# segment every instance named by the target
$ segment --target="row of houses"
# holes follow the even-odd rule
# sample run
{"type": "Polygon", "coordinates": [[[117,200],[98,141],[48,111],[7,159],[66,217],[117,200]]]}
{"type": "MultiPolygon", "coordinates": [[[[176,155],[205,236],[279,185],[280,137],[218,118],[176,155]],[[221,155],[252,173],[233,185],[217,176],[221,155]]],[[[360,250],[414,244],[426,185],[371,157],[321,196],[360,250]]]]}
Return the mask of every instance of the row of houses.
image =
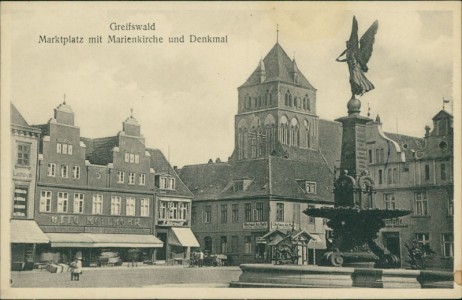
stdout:
{"type": "MultiPolygon", "coordinates": [[[[347,147],[350,139],[342,137],[342,123],[320,119],[316,112],[316,90],[298,68],[295,59],[291,59],[277,42],[243,85],[238,88],[238,111],[235,117],[235,149],[228,161],[185,166],[180,169],[172,168],[161,151],[147,147],[136,119],[131,116],[124,121],[122,129],[116,136],[92,139],[81,137],[79,128],[74,123],[74,112],[65,102],[55,109],[53,118],[46,124],[30,126],[13,105],[11,130],[13,139],[12,261],[21,265],[39,263],[51,255],[58,255],[62,261],[81,253],[88,264],[94,264],[101,252],[112,250],[125,259],[131,249],[142,249],[139,259],[147,261],[173,261],[188,257],[191,247],[198,247],[209,253],[226,255],[228,264],[271,261],[274,255],[271,250],[276,240],[274,233],[287,233],[304,239],[298,264],[312,264],[317,262],[333,237],[325,219],[309,217],[302,213],[306,208],[332,206],[334,202],[334,185],[341,159],[342,144],[347,147]]],[[[443,109],[434,116],[432,128],[426,126],[424,137],[420,138],[383,132],[380,118],[368,119],[361,139],[364,146],[361,162],[375,182],[375,193],[367,203],[368,207],[412,210],[411,216],[396,220],[389,220],[380,238],[390,251],[401,258],[403,267],[408,266],[405,244],[415,241],[429,246],[435,253],[428,267],[452,269],[454,252],[453,237],[453,116],[443,109]]]]}

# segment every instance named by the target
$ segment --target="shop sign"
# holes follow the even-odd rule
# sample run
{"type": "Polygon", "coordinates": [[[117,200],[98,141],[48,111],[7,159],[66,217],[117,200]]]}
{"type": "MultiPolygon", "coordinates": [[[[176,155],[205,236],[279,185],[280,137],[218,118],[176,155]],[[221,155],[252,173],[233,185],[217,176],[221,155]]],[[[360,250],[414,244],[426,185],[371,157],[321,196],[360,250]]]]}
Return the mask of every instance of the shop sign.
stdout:
{"type": "Polygon", "coordinates": [[[259,244],[266,244],[267,240],[262,237],[256,237],[256,243],[259,244]]]}
{"type": "Polygon", "coordinates": [[[158,225],[171,226],[183,226],[185,225],[185,221],[171,220],[163,220],[158,222],[158,225]]]}
{"type": "Polygon", "coordinates": [[[293,225],[292,223],[278,222],[271,222],[271,229],[292,229],[293,225]]]}
{"type": "Polygon", "coordinates": [[[260,221],[258,222],[244,222],[243,225],[243,229],[267,229],[268,223],[265,221],[260,221]]]}
{"type": "Polygon", "coordinates": [[[407,228],[408,226],[408,224],[405,224],[404,220],[400,218],[395,218],[393,219],[389,219],[385,220],[385,227],[388,228],[407,228]]]}
{"type": "Polygon", "coordinates": [[[140,218],[120,217],[89,216],[67,215],[51,215],[51,223],[56,224],[70,225],[91,226],[103,226],[126,227],[141,227],[140,218]]]}

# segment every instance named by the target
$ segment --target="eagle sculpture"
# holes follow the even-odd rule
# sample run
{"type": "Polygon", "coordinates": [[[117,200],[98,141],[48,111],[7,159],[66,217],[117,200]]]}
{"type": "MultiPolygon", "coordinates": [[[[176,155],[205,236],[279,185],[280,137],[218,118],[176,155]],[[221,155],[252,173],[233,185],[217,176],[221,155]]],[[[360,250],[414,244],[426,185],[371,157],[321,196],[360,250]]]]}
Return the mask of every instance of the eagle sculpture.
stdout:
{"type": "Polygon", "coordinates": [[[346,42],[347,49],[342,52],[336,60],[339,62],[347,62],[350,74],[350,82],[352,97],[353,99],[357,95],[362,95],[370,90],[374,89],[374,85],[367,79],[364,73],[368,71],[367,64],[373,52],[373,46],[378,27],[378,21],[376,20],[363,35],[358,42],[358,26],[356,18],[353,16],[352,32],[349,41],[346,42]],[[344,59],[340,58],[345,55],[344,59]]]}

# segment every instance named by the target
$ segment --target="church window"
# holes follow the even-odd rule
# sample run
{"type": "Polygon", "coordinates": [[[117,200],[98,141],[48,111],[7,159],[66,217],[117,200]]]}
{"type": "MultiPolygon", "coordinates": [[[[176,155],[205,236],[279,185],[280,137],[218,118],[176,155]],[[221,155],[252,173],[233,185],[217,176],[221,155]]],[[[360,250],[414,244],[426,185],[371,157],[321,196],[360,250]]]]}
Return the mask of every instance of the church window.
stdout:
{"type": "Polygon", "coordinates": [[[307,101],[307,110],[310,111],[311,110],[310,107],[310,98],[309,100],[308,95],[306,95],[307,101]]]}
{"type": "Polygon", "coordinates": [[[285,106],[289,106],[289,101],[290,93],[288,89],[285,95],[285,106]]]}
{"type": "Polygon", "coordinates": [[[265,100],[265,106],[271,105],[271,98],[270,100],[271,94],[270,95],[269,90],[266,91],[265,100]]]}
{"type": "Polygon", "coordinates": [[[291,94],[289,94],[289,106],[292,107],[293,107],[293,98],[291,94]]]}
{"type": "Polygon", "coordinates": [[[272,105],[273,104],[272,93],[269,93],[269,105],[272,105]]]}
{"type": "Polygon", "coordinates": [[[253,107],[256,108],[257,106],[257,97],[254,97],[254,103],[253,107]]]}
{"type": "Polygon", "coordinates": [[[251,158],[256,158],[257,154],[256,143],[256,135],[253,131],[250,141],[251,147],[251,158]]]}
{"type": "Polygon", "coordinates": [[[252,97],[248,96],[246,104],[246,108],[249,109],[251,108],[251,98],[252,97]]]}
{"type": "Polygon", "coordinates": [[[261,98],[261,96],[258,96],[257,101],[258,108],[259,107],[263,106],[262,105],[261,98]]]}

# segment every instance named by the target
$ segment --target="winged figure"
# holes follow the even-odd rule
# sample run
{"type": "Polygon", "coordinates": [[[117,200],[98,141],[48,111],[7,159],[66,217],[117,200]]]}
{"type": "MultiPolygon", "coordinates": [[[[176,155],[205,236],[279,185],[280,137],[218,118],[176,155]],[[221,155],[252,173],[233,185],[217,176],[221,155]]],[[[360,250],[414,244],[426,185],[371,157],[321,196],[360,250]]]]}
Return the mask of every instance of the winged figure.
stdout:
{"type": "Polygon", "coordinates": [[[342,52],[336,60],[339,62],[347,62],[350,74],[350,81],[352,96],[353,99],[355,95],[362,95],[370,90],[374,89],[374,85],[366,78],[365,74],[368,70],[367,64],[373,52],[373,46],[378,27],[378,21],[376,20],[363,35],[358,42],[358,26],[356,18],[353,16],[352,32],[349,41],[346,42],[347,49],[342,52]],[[346,58],[341,59],[344,55],[346,58]]]}

